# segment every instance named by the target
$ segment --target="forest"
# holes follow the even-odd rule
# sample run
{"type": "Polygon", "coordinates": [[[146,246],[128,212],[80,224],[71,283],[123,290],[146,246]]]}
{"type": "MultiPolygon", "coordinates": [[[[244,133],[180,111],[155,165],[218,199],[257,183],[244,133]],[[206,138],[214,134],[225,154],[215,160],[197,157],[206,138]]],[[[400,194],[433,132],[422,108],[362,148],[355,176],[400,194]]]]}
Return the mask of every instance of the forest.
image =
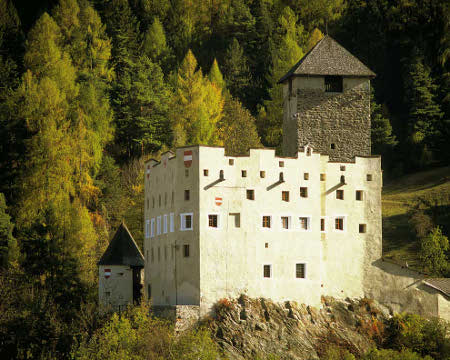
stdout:
{"type": "Polygon", "coordinates": [[[280,150],[282,131],[282,87],[277,81],[326,34],[330,35],[378,75],[372,82],[372,153],[382,155],[385,178],[450,164],[450,2],[434,0],[41,0],[0,0],[0,189],[0,358],[5,359],[62,359],[74,357],[73,347],[93,334],[102,320],[96,315],[97,263],[119,223],[124,220],[141,246],[143,237],[143,162],[151,157],[158,158],[162,152],[188,144],[223,145],[228,154],[244,154],[249,147],[268,146],[280,150]]]}

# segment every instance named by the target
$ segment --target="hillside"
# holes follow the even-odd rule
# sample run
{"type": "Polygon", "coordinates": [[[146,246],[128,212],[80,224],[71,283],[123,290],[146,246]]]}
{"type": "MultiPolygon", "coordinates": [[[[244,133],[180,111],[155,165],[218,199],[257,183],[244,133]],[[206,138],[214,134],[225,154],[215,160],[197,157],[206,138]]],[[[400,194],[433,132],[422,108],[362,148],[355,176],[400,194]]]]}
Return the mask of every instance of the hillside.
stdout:
{"type": "Polygon", "coordinates": [[[384,257],[403,262],[407,261],[409,266],[419,269],[420,265],[418,257],[419,244],[413,232],[409,223],[409,219],[408,212],[418,203],[418,199],[422,199],[425,201],[436,205],[431,206],[427,205],[422,205],[426,213],[434,217],[437,224],[443,227],[445,233],[448,237],[450,228],[450,166],[440,168],[408,175],[388,182],[384,185],[382,196],[383,236],[383,253],[384,257]]]}

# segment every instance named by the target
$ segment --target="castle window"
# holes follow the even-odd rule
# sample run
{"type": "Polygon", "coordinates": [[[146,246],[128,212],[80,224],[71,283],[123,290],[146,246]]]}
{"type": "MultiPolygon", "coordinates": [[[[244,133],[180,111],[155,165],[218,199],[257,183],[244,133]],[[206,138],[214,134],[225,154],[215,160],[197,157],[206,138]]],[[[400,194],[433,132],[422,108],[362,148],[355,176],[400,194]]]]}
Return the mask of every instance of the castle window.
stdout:
{"type": "Polygon", "coordinates": [[[150,235],[150,237],[154,237],[155,235],[155,219],[153,219],[155,218],[151,219],[150,235]]]}
{"type": "Polygon", "coordinates": [[[284,167],[284,161],[279,161],[279,167],[284,167]]]}
{"type": "Polygon", "coordinates": [[[229,215],[234,219],[233,223],[235,228],[240,228],[240,213],[230,213],[229,215]]]}
{"type": "Polygon", "coordinates": [[[168,216],[166,213],[163,218],[163,233],[167,233],[168,231],[168,216]]]}
{"type": "Polygon", "coordinates": [[[309,180],[309,173],[304,173],[304,180],[309,180]]]}
{"type": "Polygon", "coordinates": [[[325,218],[323,216],[320,220],[320,230],[321,232],[325,232],[326,228],[325,222],[325,218]]]}
{"type": "Polygon", "coordinates": [[[160,208],[161,206],[161,194],[159,194],[159,201],[158,202],[160,208]]]}
{"type": "Polygon", "coordinates": [[[229,159],[229,165],[232,166],[234,165],[234,159],[229,159]]]}
{"type": "Polygon", "coordinates": [[[224,180],[224,171],[222,170],[220,170],[219,175],[220,180],[224,180]]]}
{"type": "Polygon", "coordinates": [[[340,165],[340,171],[345,171],[346,170],[346,166],[344,165],[340,165]]]}
{"type": "Polygon", "coordinates": [[[336,217],[335,220],[335,230],[340,231],[344,231],[345,227],[345,218],[343,217],[336,217]]]}
{"type": "Polygon", "coordinates": [[[190,246],[188,244],[184,244],[186,245],[183,245],[183,256],[186,258],[190,256],[190,246]]]}
{"type": "Polygon", "coordinates": [[[300,197],[305,198],[309,197],[308,196],[308,188],[306,187],[300,187],[300,197]]]}
{"type": "Polygon", "coordinates": [[[182,213],[181,215],[180,213],[180,218],[181,226],[180,230],[183,231],[189,230],[193,230],[192,222],[193,214],[191,213],[182,213]]]}
{"type": "Polygon", "coordinates": [[[363,199],[363,191],[361,190],[356,190],[356,200],[358,201],[362,201],[363,199]]]}
{"type": "Polygon", "coordinates": [[[343,90],[343,77],[341,76],[325,76],[325,92],[342,92],[343,90]]]}
{"type": "Polygon", "coordinates": [[[289,191],[282,191],[282,201],[289,202],[289,191]]]}
{"type": "Polygon", "coordinates": [[[307,146],[306,151],[306,156],[309,156],[307,157],[311,156],[311,153],[312,151],[310,146],[307,146]]]}
{"type": "Polygon", "coordinates": [[[310,218],[308,217],[299,217],[299,225],[300,229],[305,231],[310,229],[310,218]]]}
{"type": "Polygon", "coordinates": [[[152,208],[155,208],[155,199],[156,198],[152,197],[152,208]]]}
{"type": "Polygon", "coordinates": [[[279,174],[279,182],[284,182],[284,174],[285,173],[281,172],[279,174]]]}
{"type": "Polygon", "coordinates": [[[320,181],[325,181],[326,179],[326,174],[322,173],[320,175],[320,181]]]}
{"type": "Polygon", "coordinates": [[[264,265],[263,268],[263,274],[264,278],[271,278],[272,276],[272,272],[271,265],[264,265]]]}
{"type": "Polygon", "coordinates": [[[170,224],[169,229],[170,227],[170,232],[174,232],[174,213],[170,213],[170,224]]]}
{"type": "Polygon", "coordinates": [[[189,175],[189,169],[185,169],[185,177],[188,177],[189,175]]]}
{"type": "Polygon", "coordinates": [[[209,215],[208,216],[208,225],[209,227],[218,228],[218,215],[216,214],[211,214],[209,215]]]}
{"type": "Polygon", "coordinates": [[[151,251],[151,261],[153,264],[154,260],[154,249],[152,246],[151,251]]]}
{"type": "Polygon", "coordinates": [[[366,224],[359,224],[359,233],[366,233],[366,224]]]}
{"type": "Polygon", "coordinates": [[[372,178],[372,174],[367,174],[367,181],[372,181],[373,177],[372,178]]]}
{"type": "Polygon", "coordinates": [[[246,190],[246,195],[247,199],[252,200],[256,199],[255,198],[254,194],[254,190],[246,190]]]}
{"type": "Polygon", "coordinates": [[[260,178],[265,178],[266,173],[264,172],[266,171],[260,171],[260,178]]]}
{"type": "Polygon", "coordinates": [[[156,235],[160,235],[161,233],[161,216],[159,216],[157,217],[156,226],[156,235]]]}
{"type": "Polygon", "coordinates": [[[185,190],[184,193],[184,199],[185,201],[189,201],[190,199],[190,190],[185,190]]]}
{"type": "Polygon", "coordinates": [[[247,171],[246,170],[242,170],[241,173],[242,177],[247,177],[247,171]]]}
{"type": "Polygon", "coordinates": [[[269,246],[269,244],[267,243],[265,243],[265,248],[268,248],[269,246]]]}
{"type": "Polygon", "coordinates": [[[145,225],[145,238],[149,238],[150,236],[150,220],[146,220],[145,225]]]}
{"type": "Polygon", "coordinates": [[[333,151],[335,148],[335,144],[333,143],[331,143],[330,147],[333,151]]]}
{"type": "Polygon", "coordinates": [[[288,216],[282,216],[281,219],[281,223],[282,229],[288,230],[290,227],[290,217],[288,216]]]}
{"type": "Polygon", "coordinates": [[[336,190],[336,199],[343,200],[344,200],[344,190],[336,190]]]}
{"type": "Polygon", "coordinates": [[[297,265],[296,263],[296,278],[306,278],[306,264],[302,263],[298,263],[297,265]]]}
{"type": "Polygon", "coordinates": [[[208,176],[209,172],[208,169],[204,169],[203,172],[203,173],[205,177],[208,176]]]}
{"type": "Polygon", "coordinates": [[[271,216],[263,216],[262,219],[262,227],[265,228],[271,228],[271,216]]]}

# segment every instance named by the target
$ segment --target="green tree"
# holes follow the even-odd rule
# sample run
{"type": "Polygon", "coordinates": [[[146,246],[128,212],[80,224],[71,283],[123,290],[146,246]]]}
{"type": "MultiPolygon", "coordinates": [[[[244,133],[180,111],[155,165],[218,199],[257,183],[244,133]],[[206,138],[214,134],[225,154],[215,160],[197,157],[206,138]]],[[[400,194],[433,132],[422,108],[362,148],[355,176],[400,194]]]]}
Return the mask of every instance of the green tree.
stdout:
{"type": "Polygon", "coordinates": [[[4,195],[0,192],[0,268],[7,268],[12,265],[17,264],[18,260],[19,252],[17,241],[12,234],[14,226],[11,222],[11,218],[7,212],[7,207],[4,195]]]}
{"type": "Polygon", "coordinates": [[[305,52],[309,52],[324,36],[322,32],[317,28],[314,28],[307,42],[305,52]]]}
{"type": "Polygon", "coordinates": [[[189,50],[178,71],[176,87],[172,101],[171,112],[171,122],[174,139],[173,146],[182,146],[188,144],[193,144],[216,145],[220,144],[220,135],[217,126],[223,114],[223,103],[222,92],[220,88],[203,76],[201,69],[197,69],[197,62],[192,52],[189,50]]]}
{"type": "Polygon", "coordinates": [[[386,115],[386,111],[382,111],[385,109],[375,101],[374,94],[372,93],[370,108],[371,108],[371,142],[372,152],[376,154],[386,155],[398,143],[395,136],[392,131],[392,127],[389,119],[386,115]]]}
{"type": "Polygon", "coordinates": [[[170,49],[167,43],[165,31],[163,26],[159,19],[156,17],[151,25],[145,33],[143,43],[143,49],[144,54],[154,62],[159,64],[162,67],[164,67],[170,59],[170,49]]]}
{"type": "Polygon", "coordinates": [[[442,232],[441,228],[436,226],[429,235],[421,239],[420,257],[423,265],[425,269],[429,271],[430,273],[438,276],[443,275],[448,268],[448,264],[446,254],[446,252],[449,248],[449,244],[448,239],[442,232]]]}
{"type": "Polygon", "coordinates": [[[213,63],[210,70],[209,75],[208,77],[211,83],[215,84],[218,88],[223,89],[225,88],[225,82],[223,78],[223,76],[218,65],[218,63],[216,59],[214,59],[213,63]]]}
{"type": "Polygon", "coordinates": [[[254,148],[261,147],[254,118],[247,109],[245,109],[239,101],[232,98],[226,100],[224,108],[224,115],[219,126],[221,130],[222,138],[226,153],[229,155],[241,155],[246,154],[249,148],[254,148]]]}
{"type": "Polygon", "coordinates": [[[265,106],[259,109],[258,118],[258,131],[264,145],[274,147],[280,147],[282,138],[283,100],[283,85],[278,83],[279,80],[303,55],[300,45],[303,34],[302,28],[297,25],[297,17],[289,7],[285,7],[279,19],[277,33],[273,40],[272,61],[273,64],[270,78],[270,82],[272,87],[269,92],[270,99],[263,102],[265,106]]]}

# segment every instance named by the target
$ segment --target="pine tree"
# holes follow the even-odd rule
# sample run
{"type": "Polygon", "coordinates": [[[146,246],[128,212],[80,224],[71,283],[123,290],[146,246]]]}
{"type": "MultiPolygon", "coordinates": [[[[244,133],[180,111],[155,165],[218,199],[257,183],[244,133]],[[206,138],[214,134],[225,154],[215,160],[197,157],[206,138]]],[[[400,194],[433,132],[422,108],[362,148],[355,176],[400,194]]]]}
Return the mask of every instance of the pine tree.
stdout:
{"type": "Polygon", "coordinates": [[[303,53],[299,43],[302,38],[303,32],[302,28],[297,26],[297,18],[293,12],[289,7],[285,7],[278,21],[279,26],[277,30],[277,35],[274,39],[272,46],[272,62],[273,64],[270,78],[270,82],[272,87],[269,92],[270,100],[264,101],[264,107],[259,109],[258,119],[257,123],[260,136],[264,145],[278,148],[281,146],[282,130],[283,108],[283,85],[278,83],[279,79],[302,57],[303,53]]]}
{"type": "Polygon", "coordinates": [[[240,102],[230,97],[226,100],[224,108],[224,114],[219,126],[221,130],[222,138],[226,153],[231,156],[234,155],[243,155],[247,153],[248,149],[252,148],[256,148],[261,146],[256,128],[255,119],[248,110],[244,108],[240,102]]]}
{"type": "Polygon", "coordinates": [[[15,264],[18,260],[19,252],[17,242],[13,235],[13,230],[14,226],[11,222],[11,218],[7,212],[7,208],[5,199],[4,195],[0,192],[0,269],[4,269],[9,267],[15,264]]]}
{"type": "Polygon", "coordinates": [[[213,63],[210,70],[209,77],[210,82],[216,85],[218,88],[223,89],[225,88],[225,82],[223,78],[223,76],[218,65],[218,63],[216,59],[214,59],[213,63]]]}
{"type": "Polygon", "coordinates": [[[143,45],[143,51],[146,56],[154,62],[159,64],[162,67],[166,65],[171,59],[170,53],[170,49],[167,44],[165,32],[163,26],[158,18],[155,18],[153,22],[146,32],[144,36],[143,45]]]}
{"type": "Polygon", "coordinates": [[[171,120],[173,135],[173,146],[182,146],[188,144],[193,144],[216,145],[220,144],[219,135],[217,124],[222,117],[223,103],[222,92],[220,88],[203,76],[201,69],[197,70],[197,61],[191,51],[189,50],[178,71],[176,89],[172,100],[171,113],[171,120]]]}

